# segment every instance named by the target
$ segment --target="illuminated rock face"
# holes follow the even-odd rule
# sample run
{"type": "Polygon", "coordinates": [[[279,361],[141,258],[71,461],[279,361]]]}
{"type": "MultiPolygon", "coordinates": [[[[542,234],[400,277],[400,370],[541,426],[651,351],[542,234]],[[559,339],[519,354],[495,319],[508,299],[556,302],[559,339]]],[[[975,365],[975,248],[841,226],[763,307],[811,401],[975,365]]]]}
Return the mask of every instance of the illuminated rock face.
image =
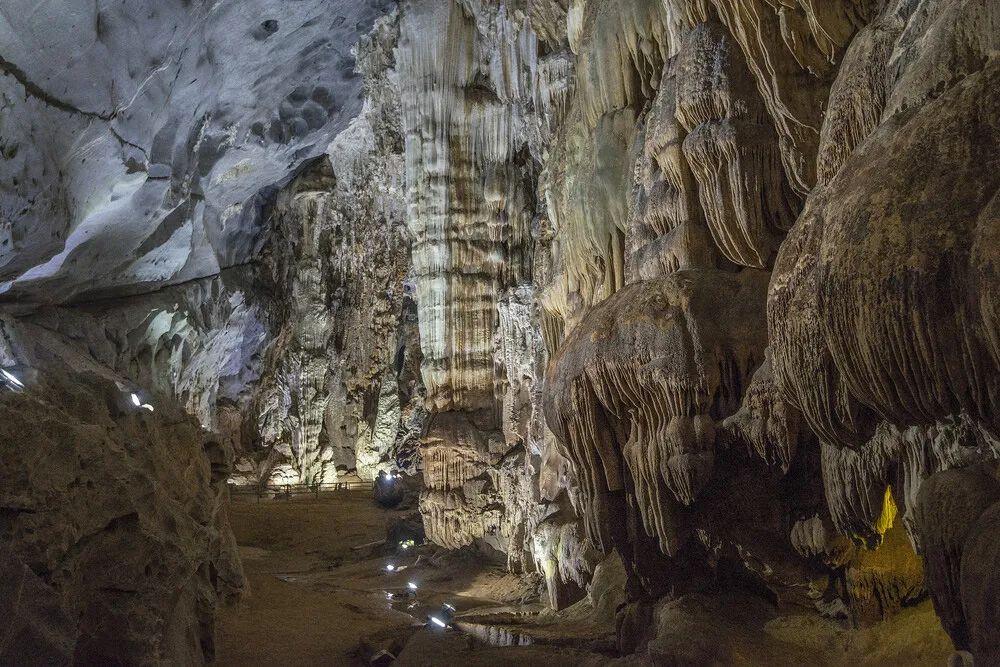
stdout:
{"type": "MultiPolygon", "coordinates": [[[[933,520],[940,493],[920,500],[922,481],[952,469],[986,464],[981,486],[996,475],[994,288],[994,178],[973,166],[994,163],[997,115],[992,44],[997,11],[983,3],[928,2],[918,11],[908,3],[785,3],[778,12],[764,2],[616,3],[614,13],[598,0],[572,4],[566,19],[574,78],[543,161],[539,184],[546,215],[538,284],[549,364],[545,396],[548,419],[580,484],[572,495],[595,542],[605,547],[633,543],[647,532],[677,564],[701,546],[748,551],[738,520],[720,531],[714,506],[735,496],[750,504],[736,467],[764,466],[762,512],[789,517],[772,524],[760,517],[765,538],[849,571],[845,602],[859,618],[888,613],[921,591],[923,577],[893,523],[902,525],[929,566],[927,587],[967,649],[975,645],[966,626],[990,622],[980,602],[962,612],[962,576],[989,586],[973,557],[958,565],[966,536],[942,537],[933,520]],[[722,286],[770,267],[753,298],[721,299],[722,286]],[[900,567],[882,580],[867,554],[898,553],[900,567]],[[642,530],[622,529],[622,518],[635,506],[642,530]],[[682,283],[685,287],[659,307],[652,296],[682,283]],[[824,493],[786,494],[796,484],[824,493]],[[949,565],[930,564],[945,549],[949,565]]],[[[772,550],[763,560],[773,569],[792,567],[795,558],[772,550]]],[[[990,521],[985,500],[969,515],[968,524],[990,521]]],[[[650,565],[635,557],[632,566],[637,580],[650,565]]]]}
{"type": "Polygon", "coordinates": [[[537,489],[538,467],[546,436],[540,408],[541,379],[545,354],[532,280],[538,170],[543,143],[549,141],[565,92],[567,59],[548,59],[540,66],[538,37],[519,10],[483,3],[414,1],[403,3],[400,41],[396,53],[395,79],[402,91],[402,115],[406,141],[407,223],[413,239],[411,251],[427,408],[433,412],[430,429],[421,446],[425,486],[420,505],[429,538],[452,548],[478,541],[505,553],[514,571],[534,571],[531,528],[546,515],[537,489]]]}
{"type": "MultiPolygon", "coordinates": [[[[964,404],[919,378],[934,378],[927,355],[938,337],[965,340],[954,328],[925,333],[905,360],[878,351],[907,348],[879,323],[885,304],[901,303],[896,332],[905,332],[906,299],[890,292],[906,280],[892,271],[908,265],[885,244],[847,242],[883,233],[857,211],[873,211],[870,190],[888,182],[874,210],[902,209],[927,174],[891,179],[891,145],[902,138],[890,115],[925,100],[915,89],[935,90],[911,70],[934,67],[939,81],[954,63],[964,75],[978,69],[945,18],[987,19],[988,9],[937,3],[917,20],[910,5],[855,2],[773,4],[722,0],[575,2],[406,4],[396,74],[406,91],[408,223],[413,234],[417,297],[429,406],[446,423],[494,410],[484,426],[491,442],[526,443],[539,508],[569,500],[595,546],[623,550],[632,576],[652,594],[658,571],[731,560],[750,578],[778,591],[833,572],[847,572],[841,598],[856,620],[879,618],[920,595],[924,577],[897,524],[920,546],[912,511],[923,477],[992,457],[989,303],[961,303],[965,323],[984,318],[980,336],[942,356],[941,386],[951,383],[964,404]],[[534,199],[510,188],[512,168],[533,184],[534,199]],[[885,264],[882,293],[871,292],[863,274],[885,264]],[[867,151],[878,166],[863,174],[852,167],[867,151]],[[930,57],[915,46],[929,34],[940,54],[930,57]],[[533,216],[530,247],[524,245],[523,216],[533,216]],[[746,514],[719,521],[733,503],[747,508],[746,514]],[[644,557],[648,538],[668,560],[644,557]],[[891,556],[900,565],[889,574],[876,563],[891,556]],[[548,368],[545,386],[539,384],[538,357],[548,368]],[[980,443],[972,453],[960,441],[980,443]]],[[[442,542],[464,544],[501,531],[499,518],[477,523],[469,483],[512,515],[520,500],[496,494],[497,458],[469,445],[474,436],[438,433],[425,440],[425,519],[442,542]]],[[[986,267],[992,225],[980,223],[945,245],[986,267]]],[[[938,281],[927,303],[951,303],[960,283],[984,295],[984,273],[968,272],[960,281],[938,281]]],[[[956,110],[953,131],[938,128],[940,147],[984,129],[984,123],[956,110]]],[[[554,553],[562,530],[533,522],[535,554],[554,553]]],[[[970,175],[965,189],[975,221],[991,191],[970,175]]],[[[969,111],[983,116],[992,96],[955,85],[953,93],[983,100],[969,111]]],[[[550,577],[562,563],[542,557],[537,568],[550,577]]],[[[986,152],[961,158],[989,162],[986,152]]]]}
{"type": "Polygon", "coordinates": [[[9,101],[4,114],[0,172],[0,290],[7,298],[63,302],[74,297],[148,291],[165,285],[213,275],[222,269],[246,263],[257,254],[260,222],[253,204],[258,191],[281,183],[308,159],[323,154],[328,144],[360,111],[362,82],[349,49],[392,4],[381,0],[332,2],[313,0],[291,4],[270,0],[202,2],[152,0],[108,6],[59,0],[44,7],[16,0],[5,4],[0,30],[3,58],[0,67],[0,96],[9,101]]]}
{"type": "Polygon", "coordinates": [[[250,399],[250,391],[260,374],[259,353],[267,343],[270,317],[267,299],[262,299],[256,287],[256,272],[251,266],[227,271],[219,275],[144,295],[93,302],[72,307],[53,306],[40,308],[25,316],[25,320],[61,334],[88,352],[99,362],[128,377],[145,391],[177,401],[204,426],[230,435],[231,444],[239,449],[242,417],[228,421],[223,412],[239,415],[250,399]]]}
{"type": "Polygon", "coordinates": [[[530,100],[532,66],[536,57],[536,41],[532,33],[504,13],[488,12],[472,17],[458,2],[406,2],[395,74],[402,91],[402,113],[406,139],[407,223],[413,238],[412,253],[428,403],[435,411],[474,410],[494,406],[494,375],[492,346],[499,292],[526,279],[531,222],[534,215],[533,165],[527,153],[527,130],[522,117],[530,100]]]}
{"type": "Polygon", "coordinates": [[[251,477],[306,484],[335,482],[338,468],[355,469],[365,479],[372,479],[379,469],[395,467],[391,454],[403,417],[400,399],[408,400],[414,389],[401,375],[415,346],[402,340],[408,249],[404,239],[401,137],[399,131],[399,97],[386,81],[391,49],[399,32],[396,18],[383,19],[357,49],[365,89],[371,92],[364,110],[329,147],[329,156],[318,160],[277,194],[270,210],[269,242],[263,253],[266,289],[274,295],[273,311],[277,326],[265,355],[262,381],[255,387],[253,453],[242,462],[251,468],[251,477]]]}

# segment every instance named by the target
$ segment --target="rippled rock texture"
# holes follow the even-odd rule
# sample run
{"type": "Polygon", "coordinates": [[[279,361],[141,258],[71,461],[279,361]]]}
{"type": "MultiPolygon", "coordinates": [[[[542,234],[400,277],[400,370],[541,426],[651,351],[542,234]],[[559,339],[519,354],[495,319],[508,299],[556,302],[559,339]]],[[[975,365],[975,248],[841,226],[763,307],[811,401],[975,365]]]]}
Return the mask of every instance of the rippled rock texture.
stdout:
{"type": "Polygon", "coordinates": [[[60,2],[45,4],[16,0],[5,3],[0,21],[0,95],[4,101],[0,243],[0,289],[7,297],[63,301],[75,295],[141,290],[209,275],[251,259],[255,250],[254,198],[261,189],[285,180],[291,167],[319,154],[361,109],[361,81],[350,48],[392,4],[384,2],[225,2],[149,1],[129,4],[60,2]]]}

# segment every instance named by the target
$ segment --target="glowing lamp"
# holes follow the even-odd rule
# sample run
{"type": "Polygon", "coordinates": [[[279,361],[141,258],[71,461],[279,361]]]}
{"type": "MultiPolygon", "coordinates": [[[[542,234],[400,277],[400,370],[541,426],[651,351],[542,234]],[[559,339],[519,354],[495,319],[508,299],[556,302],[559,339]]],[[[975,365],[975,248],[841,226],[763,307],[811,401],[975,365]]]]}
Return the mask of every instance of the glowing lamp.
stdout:
{"type": "Polygon", "coordinates": [[[447,624],[443,621],[440,619],[436,617],[430,617],[430,620],[436,625],[442,628],[446,628],[447,624]]]}
{"type": "Polygon", "coordinates": [[[145,409],[151,412],[155,412],[153,406],[149,404],[144,404],[136,393],[131,393],[130,398],[133,405],[142,409],[145,409]]]}
{"type": "Polygon", "coordinates": [[[12,388],[17,389],[23,389],[25,386],[19,379],[12,374],[6,370],[0,369],[0,373],[7,382],[12,388]]]}
{"type": "Polygon", "coordinates": [[[391,572],[392,572],[396,569],[394,564],[387,564],[385,567],[386,571],[391,572]]]}
{"type": "Polygon", "coordinates": [[[408,588],[415,591],[419,587],[413,582],[411,581],[407,583],[408,587],[408,588]]]}

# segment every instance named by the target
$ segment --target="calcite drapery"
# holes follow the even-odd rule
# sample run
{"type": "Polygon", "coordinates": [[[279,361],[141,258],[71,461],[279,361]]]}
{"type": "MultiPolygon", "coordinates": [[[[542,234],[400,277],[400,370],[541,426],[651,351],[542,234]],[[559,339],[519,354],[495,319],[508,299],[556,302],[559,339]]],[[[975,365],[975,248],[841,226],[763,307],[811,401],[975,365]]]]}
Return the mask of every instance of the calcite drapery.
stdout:
{"type": "Polygon", "coordinates": [[[624,488],[622,462],[629,466],[647,530],[658,537],[665,553],[674,553],[676,536],[663,510],[675,501],[689,505],[710,477],[714,461],[715,421],[734,413],[750,376],[761,361],[765,344],[762,312],[768,274],[749,269],[735,275],[716,270],[678,271],[660,279],[631,284],[594,308],[565,341],[551,364],[547,380],[548,422],[565,445],[582,481],[585,514],[593,537],[605,548],[612,548],[601,499],[624,488]]]}
{"type": "Polygon", "coordinates": [[[713,22],[699,24],[687,34],[682,42],[676,69],[676,116],[687,132],[682,148],[697,181],[700,201],[715,242],[725,256],[736,264],[761,268],[769,267],[778,242],[794,218],[793,198],[786,185],[780,161],[780,153],[770,117],[766,113],[741,54],[721,24],[713,22]]]}
{"type": "MultiPolygon", "coordinates": [[[[808,198],[804,212],[780,252],[769,300],[769,326],[777,387],[786,400],[799,407],[824,446],[824,480],[838,527],[858,537],[871,538],[873,512],[856,499],[878,496],[893,477],[893,493],[916,545],[928,559],[928,584],[946,627],[961,649],[974,644],[961,610],[957,552],[963,540],[931,517],[946,515],[949,496],[937,481],[925,494],[922,480],[940,480],[941,471],[983,462],[995,469],[997,459],[995,310],[990,304],[995,285],[996,159],[1000,128],[996,112],[998,66],[985,45],[995,40],[998,11],[992,3],[930,2],[919,11],[907,3],[890,3],[852,45],[832,94],[841,104],[822,134],[820,150],[822,183],[808,198]]],[[[995,471],[976,481],[970,476],[968,494],[988,488],[995,471]]],[[[971,523],[986,506],[981,505],[964,523],[971,523]]]]}
{"type": "Polygon", "coordinates": [[[492,405],[494,388],[492,346],[497,294],[502,286],[515,284],[526,276],[527,247],[534,199],[529,184],[531,164],[524,150],[525,136],[517,107],[528,103],[536,41],[530,30],[503,14],[486,14],[492,32],[484,32],[457,2],[410,2],[405,5],[396,76],[403,90],[403,122],[406,138],[408,225],[413,237],[412,254],[424,361],[423,372],[428,401],[437,411],[482,409],[492,405]]]}
{"type": "Polygon", "coordinates": [[[334,466],[355,467],[363,478],[389,466],[425,474],[421,506],[430,537],[452,548],[473,544],[505,552],[511,571],[543,575],[553,607],[576,600],[596,560],[588,536],[620,551],[628,578],[628,604],[620,613],[622,643],[644,635],[649,599],[736,580],[778,604],[802,603],[858,623],[877,620],[924,596],[924,574],[909,540],[926,560],[927,587],[956,645],[989,661],[991,606],[998,443],[997,169],[998,8],[986,0],[406,0],[348,54],[334,43],[367,28],[388,2],[349,3],[330,28],[323,18],[342,3],[305,0],[264,21],[234,15],[233,4],[142,3],[133,41],[118,7],[74,9],[83,26],[60,42],[73,55],[66,71],[54,67],[48,30],[29,31],[33,15],[64,21],[55,0],[50,7],[0,18],[0,34],[25,34],[0,60],[0,88],[10,92],[0,140],[0,209],[0,289],[8,300],[113,297],[110,301],[44,309],[17,302],[17,316],[65,335],[163,401],[177,398],[202,421],[252,449],[248,477],[321,482],[334,466]],[[104,52],[128,54],[85,87],[77,80],[104,52]],[[198,281],[148,295],[134,294],[190,277],[198,281]],[[107,261],[106,241],[114,236],[126,252],[107,261]],[[177,25],[176,42],[156,25],[177,25]],[[203,277],[244,261],[244,269],[203,277]],[[249,288],[228,279],[245,272],[249,288]],[[423,461],[410,454],[421,437],[423,461]]]}
{"type": "Polygon", "coordinates": [[[421,495],[420,504],[428,539],[450,548],[459,548],[491,534],[496,534],[500,527],[502,505],[499,500],[495,476],[490,476],[506,449],[501,434],[489,428],[490,424],[478,423],[460,413],[444,413],[436,416],[427,435],[422,441],[420,449],[425,489],[421,495]]]}

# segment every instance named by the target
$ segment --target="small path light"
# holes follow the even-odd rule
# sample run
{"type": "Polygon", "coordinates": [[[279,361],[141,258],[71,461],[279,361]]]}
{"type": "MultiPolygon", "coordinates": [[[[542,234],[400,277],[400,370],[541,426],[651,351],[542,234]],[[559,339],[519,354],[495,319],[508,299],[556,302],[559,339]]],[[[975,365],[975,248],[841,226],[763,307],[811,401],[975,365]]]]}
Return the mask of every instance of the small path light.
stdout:
{"type": "Polygon", "coordinates": [[[149,410],[147,411],[153,412],[154,410],[153,406],[147,403],[143,403],[139,396],[135,393],[131,393],[130,398],[133,405],[139,408],[149,410]]]}
{"type": "Polygon", "coordinates": [[[430,617],[430,619],[434,624],[442,628],[446,628],[448,627],[446,623],[440,619],[435,616],[430,617]]]}
{"type": "Polygon", "coordinates": [[[18,391],[23,389],[26,387],[18,378],[8,371],[4,369],[0,369],[0,375],[2,375],[4,382],[11,390],[18,391]]]}

